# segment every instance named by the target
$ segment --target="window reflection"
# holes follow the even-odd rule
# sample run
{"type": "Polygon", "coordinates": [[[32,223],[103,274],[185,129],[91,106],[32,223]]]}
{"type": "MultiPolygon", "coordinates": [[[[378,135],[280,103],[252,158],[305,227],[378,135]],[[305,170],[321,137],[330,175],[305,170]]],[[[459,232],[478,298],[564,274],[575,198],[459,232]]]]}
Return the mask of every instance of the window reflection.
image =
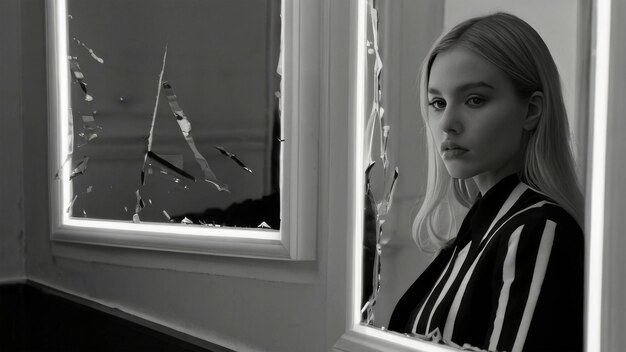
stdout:
{"type": "MultiPolygon", "coordinates": [[[[416,77],[422,61],[432,44],[444,30],[468,18],[502,10],[515,13],[536,27],[549,46],[563,78],[564,99],[574,136],[574,146],[583,151],[577,143],[585,143],[584,132],[577,127],[584,124],[584,104],[578,103],[586,99],[586,91],[580,87],[585,75],[585,43],[571,34],[583,31],[588,25],[581,22],[587,10],[583,5],[562,7],[557,3],[542,8],[545,13],[557,13],[561,16],[539,18],[534,15],[540,3],[536,2],[522,6],[514,2],[502,3],[495,9],[488,2],[438,1],[412,1],[379,0],[370,2],[378,11],[378,39],[379,53],[384,65],[380,76],[381,102],[389,135],[386,141],[389,165],[399,168],[400,174],[392,200],[393,208],[382,221],[377,221],[378,204],[389,189],[389,178],[385,176],[380,158],[379,137],[374,136],[371,150],[366,146],[365,153],[366,167],[370,158],[377,162],[367,174],[371,179],[364,198],[365,221],[364,232],[362,307],[366,308],[378,286],[379,291],[371,312],[362,316],[364,324],[387,328],[392,311],[402,295],[432,260],[432,254],[421,252],[411,238],[411,222],[424,195],[426,183],[426,152],[425,131],[420,116],[420,108],[418,104],[416,77]],[[380,281],[375,281],[378,272],[380,281]]],[[[367,103],[372,105],[378,90],[371,82],[376,75],[369,52],[368,59],[367,103]]],[[[576,155],[580,170],[584,170],[584,155],[576,155]]],[[[460,208],[454,210],[462,220],[467,209],[460,208]]],[[[368,23],[368,37],[372,32],[372,24],[368,23]]],[[[366,139],[371,138],[367,129],[366,139]]],[[[372,108],[368,104],[367,113],[372,108]]]]}

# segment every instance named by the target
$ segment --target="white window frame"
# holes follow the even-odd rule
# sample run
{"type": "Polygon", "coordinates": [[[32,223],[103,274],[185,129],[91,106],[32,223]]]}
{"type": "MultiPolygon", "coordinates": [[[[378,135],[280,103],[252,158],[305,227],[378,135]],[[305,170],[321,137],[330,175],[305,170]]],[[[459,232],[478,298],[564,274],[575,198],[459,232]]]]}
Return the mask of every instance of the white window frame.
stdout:
{"type": "Polygon", "coordinates": [[[46,19],[48,84],[50,204],[50,220],[51,238],[55,244],[72,243],[227,256],[303,261],[315,260],[316,255],[319,115],[320,23],[319,18],[320,6],[317,2],[297,0],[284,0],[282,5],[283,65],[282,106],[284,139],[281,158],[281,230],[202,227],[176,224],[153,224],[87,219],[71,219],[66,211],[69,201],[69,181],[56,180],[54,175],[63,168],[61,175],[68,175],[71,162],[66,163],[67,143],[64,139],[67,135],[68,97],[70,80],[67,56],[67,39],[67,25],[66,0],[46,0],[46,19]]]}
{"type": "MultiPolygon", "coordinates": [[[[610,190],[605,189],[605,183],[607,167],[607,128],[609,96],[609,46],[616,42],[615,33],[611,33],[611,0],[592,0],[591,31],[592,43],[590,89],[589,128],[586,197],[585,230],[590,240],[586,249],[585,288],[585,351],[590,352],[600,351],[622,337],[609,335],[613,332],[607,328],[601,329],[602,320],[609,326],[611,321],[623,322],[623,317],[611,315],[611,308],[604,304],[618,283],[606,283],[606,271],[614,272],[619,269],[611,268],[612,264],[623,262],[616,257],[607,258],[610,252],[603,248],[603,241],[611,238],[604,228],[606,222],[604,207],[605,199],[611,199],[610,190]],[[603,288],[610,288],[603,293],[603,288]]],[[[335,241],[330,244],[344,249],[347,256],[345,280],[331,279],[330,291],[345,290],[346,304],[344,323],[344,332],[334,346],[333,350],[342,352],[407,351],[433,352],[458,351],[453,348],[412,339],[401,335],[362,325],[360,312],[363,217],[363,195],[364,185],[362,151],[366,101],[364,101],[365,89],[363,82],[366,73],[364,65],[366,21],[367,15],[366,0],[352,0],[350,39],[353,43],[350,47],[350,56],[356,64],[351,67],[350,121],[347,126],[348,138],[347,154],[351,159],[346,172],[349,178],[348,182],[346,222],[341,226],[348,231],[347,242],[335,241]]]]}

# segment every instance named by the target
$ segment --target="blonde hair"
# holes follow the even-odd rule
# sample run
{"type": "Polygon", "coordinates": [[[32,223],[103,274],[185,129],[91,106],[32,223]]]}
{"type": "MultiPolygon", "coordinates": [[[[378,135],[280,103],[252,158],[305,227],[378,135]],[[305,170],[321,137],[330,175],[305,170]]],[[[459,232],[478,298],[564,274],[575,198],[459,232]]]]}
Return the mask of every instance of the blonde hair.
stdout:
{"type": "MultiPolygon", "coordinates": [[[[458,25],[438,40],[431,49],[422,66],[420,74],[419,92],[422,117],[427,125],[427,86],[431,67],[438,54],[454,47],[462,47],[471,51],[497,67],[510,79],[521,97],[528,97],[535,91],[543,92],[543,111],[536,128],[525,133],[523,142],[524,154],[523,168],[518,173],[519,178],[531,188],[546,195],[557,203],[581,224],[583,217],[583,199],[575,171],[575,165],[570,145],[570,131],[562,95],[559,73],[547,46],[537,32],[528,24],[514,15],[502,13],[470,19],[458,25]]],[[[464,179],[451,178],[440,157],[430,128],[427,128],[428,172],[426,194],[412,225],[413,239],[423,251],[432,252],[442,248],[453,237],[457,227],[457,217],[452,201],[468,209],[480,191],[472,178],[464,179]],[[446,214],[451,218],[443,224],[439,220],[446,214]]]]}

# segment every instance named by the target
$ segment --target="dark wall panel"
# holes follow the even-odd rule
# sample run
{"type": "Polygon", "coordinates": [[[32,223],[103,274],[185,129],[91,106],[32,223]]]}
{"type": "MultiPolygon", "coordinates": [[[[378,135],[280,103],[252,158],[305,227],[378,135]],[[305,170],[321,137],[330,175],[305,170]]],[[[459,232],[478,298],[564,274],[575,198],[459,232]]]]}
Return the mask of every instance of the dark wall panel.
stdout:
{"type": "Polygon", "coordinates": [[[209,350],[127,320],[81,304],[46,291],[39,286],[28,284],[0,285],[0,351],[62,351],[66,352],[77,351],[161,351],[165,352],[190,351],[205,352],[209,350]]]}

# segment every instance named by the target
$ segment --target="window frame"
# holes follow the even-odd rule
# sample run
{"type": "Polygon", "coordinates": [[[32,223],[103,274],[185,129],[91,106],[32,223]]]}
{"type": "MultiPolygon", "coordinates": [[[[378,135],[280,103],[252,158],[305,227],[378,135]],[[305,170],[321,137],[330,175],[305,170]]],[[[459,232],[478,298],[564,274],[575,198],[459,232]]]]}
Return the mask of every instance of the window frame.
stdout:
{"type": "MultiPolygon", "coordinates": [[[[343,225],[348,232],[347,241],[340,244],[347,254],[345,283],[333,281],[331,290],[344,289],[346,300],[345,316],[341,319],[345,330],[334,345],[333,350],[345,352],[406,351],[434,352],[459,351],[450,347],[417,340],[361,324],[360,304],[361,300],[361,264],[363,224],[363,191],[364,187],[362,157],[356,157],[362,155],[363,133],[366,109],[364,79],[366,72],[362,58],[365,54],[365,38],[367,11],[366,0],[351,0],[350,56],[353,60],[350,75],[350,120],[347,127],[348,137],[347,155],[351,158],[347,172],[350,186],[347,195],[346,221],[343,225]]],[[[589,68],[590,88],[588,94],[589,100],[588,113],[595,118],[589,118],[589,127],[586,169],[582,171],[586,174],[585,228],[586,238],[590,239],[586,249],[585,282],[585,351],[600,351],[609,333],[601,329],[602,320],[606,321],[610,310],[603,302],[608,294],[602,289],[612,285],[603,281],[603,273],[617,258],[607,258],[607,251],[603,249],[603,240],[611,237],[603,230],[606,219],[604,209],[605,198],[610,199],[610,192],[605,186],[607,163],[607,115],[609,72],[609,47],[611,43],[611,0],[591,0],[590,27],[591,48],[589,68]]],[[[621,321],[618,317],[611,321],[621,321]]]]}
{"type": "Polygon", "coordinates": [[[284,144],[281,153],[281,230],[272,230],[186,226],[178,224],[137,224],[115,221],[78,220],[70,219],[66,212],[67,196],[63,193],[70,183],[55,179],[57,172],[63,168],[70,169],[64,159],[67,152],[61,149],[66,126],[61,125],[62,117],[69,111],[69,103],[63,92],[69,92],[69,72],[66,56],[67,43],[58,39],[63,36],[67,37],[67,23],[66,0],[46,0],[46,36],[48,80],[49,164],[50,196],[50,225],[51,239],[55,244],[74,243],[113,247],[120,247],[197,254],[300,261],[310,261],[316,258],[318,164],[319,106],[320,31],[319,26],[320,5],[315,2],[296,0],[285,0],[281,3],[283,48],[282,113],[284,144]],[[298,45],[304,41],[310,45],[298,45]]]}

